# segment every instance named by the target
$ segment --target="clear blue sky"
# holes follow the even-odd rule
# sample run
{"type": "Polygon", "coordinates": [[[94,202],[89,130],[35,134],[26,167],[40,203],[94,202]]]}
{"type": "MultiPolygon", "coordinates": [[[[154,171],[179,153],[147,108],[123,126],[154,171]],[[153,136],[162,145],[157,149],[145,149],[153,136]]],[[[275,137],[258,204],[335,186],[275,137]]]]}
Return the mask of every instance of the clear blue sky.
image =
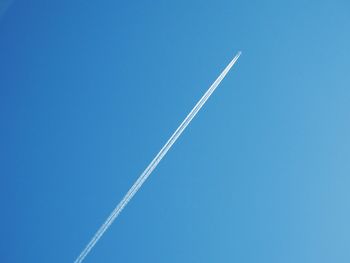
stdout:
{"type": "Polygon", "coordinates": [[[5,11],[6,1],[0,7],[0,194],[1,216],[0,262],[73,262],[100,225],[199,98],[239,49],[243,52],[241,58],[203,109],[136,196],[87,258],[85,262],[168,262],[313,263],[350,262],[350,124],[349,120],[350,110],[350,5],[348,1],[186,1],[81,1],[14,0],[5,11]]]}

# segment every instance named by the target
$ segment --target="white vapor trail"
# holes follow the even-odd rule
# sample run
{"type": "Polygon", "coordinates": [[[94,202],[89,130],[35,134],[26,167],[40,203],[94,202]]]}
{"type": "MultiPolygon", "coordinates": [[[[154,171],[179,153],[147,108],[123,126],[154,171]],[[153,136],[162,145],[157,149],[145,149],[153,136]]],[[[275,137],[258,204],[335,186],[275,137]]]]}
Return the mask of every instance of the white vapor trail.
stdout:
{"type": "Polygon", "coordinates": [[[123,209],[137,192],[150,175],[155,168],[182,133],[188,125],[205,103],[218,86],[223,79],[238,59],[242,52],[238,52],[236,55],[227,66],[194,107],[184,120],[172,135],[156,156],[136,181],[123,198],[115,208],[107,219],[98,230],[90,241],[81,253],[73,263],[81,263],[109,227],[118,216],[123,209]]]}

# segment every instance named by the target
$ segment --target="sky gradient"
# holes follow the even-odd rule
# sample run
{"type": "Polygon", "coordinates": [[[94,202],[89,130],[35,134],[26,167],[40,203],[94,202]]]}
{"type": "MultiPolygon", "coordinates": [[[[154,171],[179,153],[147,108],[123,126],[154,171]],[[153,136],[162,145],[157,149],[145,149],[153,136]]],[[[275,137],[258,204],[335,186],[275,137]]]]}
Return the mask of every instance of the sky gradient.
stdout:
{"type": "Polygon", "coordinates": [[[73,262],[98,228],[202,95],[239,49],[243,55],[201,111],[135,197],[87,258],[85,262],[180,262],[307,263],[350,262],[350,224],[350,121],[350,52],[350,4],[346,1],[164,1],[74,1],[14,0],[0,18],[0,186],[1,222],[0,262],[73,262]]]}

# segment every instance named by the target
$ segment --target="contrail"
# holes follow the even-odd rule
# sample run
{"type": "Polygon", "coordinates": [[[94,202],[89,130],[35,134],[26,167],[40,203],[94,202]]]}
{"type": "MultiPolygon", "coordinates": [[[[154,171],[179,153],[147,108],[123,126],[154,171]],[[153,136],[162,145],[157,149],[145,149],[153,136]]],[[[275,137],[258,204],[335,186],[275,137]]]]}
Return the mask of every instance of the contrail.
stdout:
{"type": "Polygon", "coordinates": [[[197,103],[191,111],[180,125],[172,135],[156,156],[136,181],[123,198],[115,208],[107,219],[99,229],[78,257],[73,263],[81,263],[105,232],[110,226],[118,216],[123,209],[137,192],[150,175],[155,168],[182,133],[188,125],[205,103],[218,86],[223,79],[238,59],[242,52],[238,52],[236,55],[223,71],[197,103]]]}

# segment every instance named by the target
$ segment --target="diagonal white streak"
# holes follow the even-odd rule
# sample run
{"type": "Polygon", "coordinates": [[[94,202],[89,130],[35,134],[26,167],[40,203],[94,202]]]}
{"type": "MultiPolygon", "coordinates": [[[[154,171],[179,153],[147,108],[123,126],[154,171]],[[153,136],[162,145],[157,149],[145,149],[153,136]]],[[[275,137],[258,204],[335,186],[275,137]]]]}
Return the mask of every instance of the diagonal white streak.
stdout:
{"type": "Polygon", "coordinates": [[[115,208],[107,219],[99,229],[78,257],[73,263],[81,263],[109,227],[118,216],[123,209],[136,193],[147,179],[158,164],[166,154],[182,133],[191,121],[196,115],[211,95],[212,94],[240,56],[241,52],[238,52],[236,55],[223,71],[197,103],[191,111],[180,125],[172,135],[156,156],[136,181],[123,198],[115,208]]]}

